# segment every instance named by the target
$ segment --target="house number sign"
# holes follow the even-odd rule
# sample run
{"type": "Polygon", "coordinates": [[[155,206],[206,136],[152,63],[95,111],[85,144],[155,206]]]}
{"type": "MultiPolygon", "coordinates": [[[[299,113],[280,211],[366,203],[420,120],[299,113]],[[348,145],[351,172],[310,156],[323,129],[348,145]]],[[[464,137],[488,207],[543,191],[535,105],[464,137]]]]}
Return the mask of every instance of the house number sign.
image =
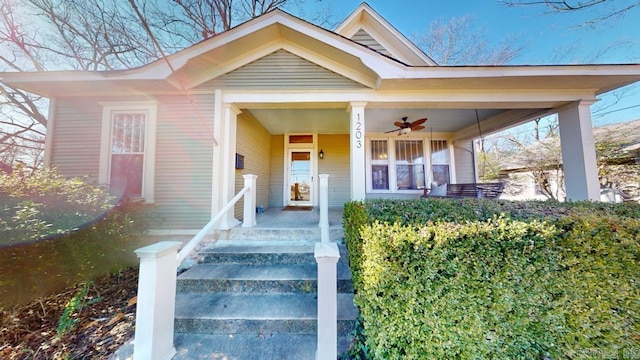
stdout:
{"type": "Polygon", "coordinates": [[[357,114],[357,120],[355,124],[355,133],[354,131],[355,147],[358,148],[362,148],[362,138],[363,132],[362,127],[362,123],[360,119],[360,114],[357,114]]]}

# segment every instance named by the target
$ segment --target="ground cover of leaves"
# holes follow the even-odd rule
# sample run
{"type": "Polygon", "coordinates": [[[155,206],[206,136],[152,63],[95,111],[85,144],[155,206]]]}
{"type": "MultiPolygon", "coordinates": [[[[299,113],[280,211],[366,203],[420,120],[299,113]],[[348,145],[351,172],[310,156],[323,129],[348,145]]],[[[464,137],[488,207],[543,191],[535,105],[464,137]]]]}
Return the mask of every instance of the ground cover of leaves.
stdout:
{"type": "Polygon", "coordinates": [[[106,359],[122,345],[133,336],[135,319],[138,270],[132,268],[102,277],[92,282],[81,284],[63,291],[57,294],[38,299],[31,303],[9,309],[0,309],[0,359],[17,360],[30,359],[106,359]]]}

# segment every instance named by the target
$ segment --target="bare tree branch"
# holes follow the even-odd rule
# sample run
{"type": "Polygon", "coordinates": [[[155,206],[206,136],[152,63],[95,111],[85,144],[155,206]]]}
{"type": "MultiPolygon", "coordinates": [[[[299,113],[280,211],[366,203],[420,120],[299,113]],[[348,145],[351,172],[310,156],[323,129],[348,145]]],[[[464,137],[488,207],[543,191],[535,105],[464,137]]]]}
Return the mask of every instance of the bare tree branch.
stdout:
{"type": "Polygon", "coordinates": [[[439,20],[433,21],[425,32],[414,37],[414,41],[439,64],[444,65],[498,65],[507,63],[517,57],[522,48],[516,45],[518,41],[514,38],[507,38],[500,44],[493,46],[486,40],[485,30],[481,27],[476,25],[472,16],[466,15],[461,17],[455,17],[446,22],[439,20]]]}

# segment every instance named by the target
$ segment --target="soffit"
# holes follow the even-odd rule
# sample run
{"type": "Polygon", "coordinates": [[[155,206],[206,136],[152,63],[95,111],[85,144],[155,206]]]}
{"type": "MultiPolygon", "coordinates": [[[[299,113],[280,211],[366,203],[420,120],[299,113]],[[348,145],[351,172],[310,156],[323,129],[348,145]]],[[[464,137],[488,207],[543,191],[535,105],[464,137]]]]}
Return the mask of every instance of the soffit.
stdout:
{"type": "Polygon", "coordinates": [[[378,76],[374,71],[363,63],[357,56],[311,36],[278,23],[274,23],[255,32],[212,49],[191,59],[169,79],[177,85],[181,84],[188,88],[192,88],[223,75],[231,72],[271,53],[284,49],[298,56],[369,87],[375,86],[378,76]]]}

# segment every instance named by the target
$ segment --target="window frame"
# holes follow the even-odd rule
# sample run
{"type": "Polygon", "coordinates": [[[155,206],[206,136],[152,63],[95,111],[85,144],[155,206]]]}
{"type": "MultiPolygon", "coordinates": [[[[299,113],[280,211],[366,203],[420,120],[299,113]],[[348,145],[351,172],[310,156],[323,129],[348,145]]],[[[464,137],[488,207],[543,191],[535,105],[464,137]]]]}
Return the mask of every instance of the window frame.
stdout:
{"type": "Polygon", "coordinates": [[[146,113],[145,125],[142,184],[142,197],[133,199],[138,199],[147,203],[154,203],[155,199],[155,167],[156,143],[157,121],[157,102],[153,101],[134,101],[132,102],[101,102],[102,108],[99,178],[99,183],[110,185],[111,173],[111,148],[113,137],[113,132],[114,114],[133,113],[146,113]]]}
{"type": "Polygon", "coordinates": [[[366,137],[366,169],[365,173],[366,189],[366,193],[379,194],[422,194],[424,189],[397,189],[397,183],[396,158],[395,149],[397,140],[421,140],[425,159],[424,163],[425,187],[429,187],[432,181],[431,166],[432,164],[431,141],[438,140],[447,141],[448,156],[450,176],[451,183],[455,183],[455,174],[453,146],[451,138],[443,135],[412,134],[405,136],[399,138],[395,132],[391,135],[383,134],[372,134],[366,137]],[[372,167],[377,163],[372,159],[371,148],[371,142],[377,140],[382,140],[387,142],[387,157],[386,164],[388,167],[388,181],[389,189],[373,189],[373,180],[372,167]]]}

